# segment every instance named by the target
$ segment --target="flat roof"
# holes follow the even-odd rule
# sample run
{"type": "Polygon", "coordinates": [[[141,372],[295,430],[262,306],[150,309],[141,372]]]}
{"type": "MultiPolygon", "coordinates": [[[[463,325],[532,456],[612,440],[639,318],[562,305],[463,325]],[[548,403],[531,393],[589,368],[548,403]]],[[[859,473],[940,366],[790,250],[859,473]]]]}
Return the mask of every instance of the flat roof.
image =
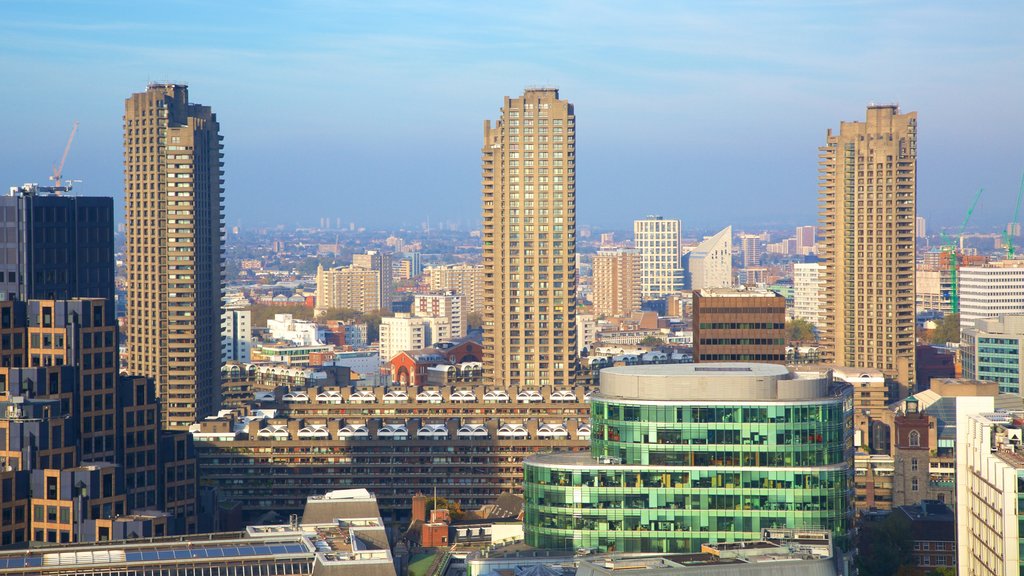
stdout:
{"type": "Polygon", "coordinates": [[[651,376],[655,377],[668,376],[681,377],[692,376],[733,378],[738,375],[758,377],[779,376],[788,376],[791,372],[784,366],[775,364],[761,363],[724,362],[722,363],[665,364],[611,367],[602,369],[601,374],[608,374],[628,376],[651,376]]]}

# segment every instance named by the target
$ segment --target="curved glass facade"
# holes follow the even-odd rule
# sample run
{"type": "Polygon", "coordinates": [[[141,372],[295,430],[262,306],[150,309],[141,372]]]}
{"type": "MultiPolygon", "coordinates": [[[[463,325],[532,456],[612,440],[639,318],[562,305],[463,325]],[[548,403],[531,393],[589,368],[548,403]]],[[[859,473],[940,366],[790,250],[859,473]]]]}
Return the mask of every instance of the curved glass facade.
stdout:
{"type": "Polygon", "coordinates": [[[524,470],[526,542],[534,547],[629,552],[695,552],[702,543],[759,539],[763,528],[831,529],[836,537],[846,535],[851,517],[852,463],[852,396],[849,387],[833,388],[831,396],[817,400],[713,403],[630,400],[597,396],[591,401],[593,431],[590,455],[561,453],[538,455],[526,460],[524,470]]]}

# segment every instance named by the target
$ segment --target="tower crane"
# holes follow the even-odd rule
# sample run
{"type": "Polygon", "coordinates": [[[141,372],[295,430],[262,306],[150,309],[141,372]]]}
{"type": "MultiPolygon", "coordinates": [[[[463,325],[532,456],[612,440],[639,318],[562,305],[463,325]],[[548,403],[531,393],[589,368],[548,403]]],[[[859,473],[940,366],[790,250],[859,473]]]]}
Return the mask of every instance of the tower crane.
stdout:
{"type": "Polygon", "coordinates": [[[55,164],[53,168],[53,173],[49,178],[53,183],[53,191],[59,193],[70,189],[70,185],[65,187],[62,179],[64,166],[79,125],[77,119],[73,124],[73,126],[62,155],[60,159],[59,164],[55,164]]]}
{"type": "Polygon", "coordinates": [[[963,236],[967,225],[978,203],[983,192],[983,188],[979,190],[970,206],[962,223],[955,239],[950,239],[943,233],[941,234],[942,242],[941,250],[948,254],[950,277],[950,289],[949,293],[951,306],[951,311],[954,315],[959,313],[959,253],[963,251],[963,236]]]}
{"type": "Polygon", "coordinates": [[[1022,201],[1022,197],[1024,197],[1024,175],[1023,173],[1017,197],[1013,220],[1003,232],[1003,242],[1006,249],[1006,259],[1010,260],[1014,258],[1015,252],[1014,240],[1013,238],[1016,233],[1016,228],[1020,225],[1019,214],[1022,201]]]}

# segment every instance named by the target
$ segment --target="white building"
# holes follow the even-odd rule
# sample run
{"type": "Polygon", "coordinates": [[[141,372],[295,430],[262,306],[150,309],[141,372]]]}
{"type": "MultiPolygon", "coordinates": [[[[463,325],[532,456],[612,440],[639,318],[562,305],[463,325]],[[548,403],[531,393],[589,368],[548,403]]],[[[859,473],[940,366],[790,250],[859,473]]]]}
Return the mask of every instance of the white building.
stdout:
{"type": "Polygon", "coordinates": [[[764,250],[762,241],[760,235],[748,234],[741,234],[740,236],[743,261],[743,268],[750,268],[760,266],[764,250]]]}
{"type": "Polygon", "coordinates": [[[1021,445],[1021,419],[1024,413],[983,412],[958,416],[956,469],[957,511],[958,574],[974,576],[1000,576],[1010,574],[1020,574],[1022,540],[1018,513],[1020,499],[1024,492],[1024,452],[1021,445]]]}
{"type": "Polygon", "coordinates": [[[580,353],[585,349],[590,349],[597,338],[598,323],[596,317],[589,314],[578,314],[576,318],[577,324],[577,348],[580,353]]]}
{"type": "Polygon", "coordinates": [[[714,235],[707,238],[688,254],[688,267],[692,291],[707,288],[716,288],[729,287],[733,286],[732,245],[732,227],[728,226],[714,235]]]}
{"type": "Polygon", "coordinates": [[[1004,260],[981,266],[969,266],[960,268],[959,276],[960,322],[962,328],[973,326],[976,319],[996,317],[1002,315],[1024,315],[1024,260],[1004,260]]]}
{"type": "Polygon", "coordinates": [[[293,318],[293,314],[277,314],[272,318],[267,320],[267,326],[271,337],[275,340],[286,340],[301,346],[307,346],[325,343],[322,331],[315,322],[293,318]]]}
{"type": "Polygon", "coordinates": [[[250,309],[230,308],[225,308],[222,314],[222,362],[228,362],[232,361],[246,363],[251,362],[251,345],[252,341],[251,318],[251,313],[250,309]]]}
{"type": "Polygon", "coordinates": [[[821,320],[822,290],[822,278],[824,270],[824,265],[817,263],[795,263],[793,275],[794,288],[793,317],[805,320],[817,326],[821,320]]]}
{"type": "Polygon", "coordinates": [[[682,290],[684,277],[681,265],[681,221],[674,219],[666,219],[660,216],[650,216],[634,221],[634,246],[639,255],[641,300],[650,300],[682,290]]]}
{"type": "Polygon", "coordinates": [[[379,330],[379,352],[380,362],[384,363],[390,361],[394,356],[403,351],[421,349],[430,345],[428,324],[427,319],[414,317],[406,313],[399,313],[392,317],[382,318],[379,330]]]}
{"type": "Polygon", "coordinates": [[[418,294],[413,297],[412,314],[417,317],[446,319],[449,325],[445,331],[447,335],[443,337],[438,337],[433,341],[459,339],[466,335],[466,313],[463,305],[464,297],[453,290],[438,294],[418,294]]]}

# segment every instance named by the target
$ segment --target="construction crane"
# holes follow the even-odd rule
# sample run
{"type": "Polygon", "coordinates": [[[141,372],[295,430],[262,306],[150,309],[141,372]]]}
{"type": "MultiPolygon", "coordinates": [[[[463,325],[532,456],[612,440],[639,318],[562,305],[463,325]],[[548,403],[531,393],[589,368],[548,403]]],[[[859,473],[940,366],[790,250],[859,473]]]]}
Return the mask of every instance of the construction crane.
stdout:
{"type": "Polygon", "coordinates": [[[951,314],[959,314],[959,276],[958,272],[959,264],[959,255],[963,250],[963,236],[967,225],[978,203],[983,192],[983,187],[977,193],[962,223],[955,239],[950,239],[943,233],[941,234],[942,242],[941,251],[948,254],[950,277],[950,285],[949,298],[951,305],[951,314]]]}
{"type": "Polygon", "coordinates": [[[53,192],[58,193],[65,191],[70,190],[70,186],[65,187],[62,178],[64,165],[68,156],[71,146],[79,125],[79,121],[75,121],[62,155],[59,164],[55,164],[53,168],[53,174],[49,178],[53,183],[53,192]]]}
{"type": "Polygon", "coordinates": [[[1013,260],[1015,253],[1015,249],[1013,237],[1017,234],[1017,228],[1020,222],[1019,217],[1019,213],[1022,201],[1022,197],[1024,197],[1024,175],[1023,173],[1015,207],[1014,216],[1012,221],[1003,232],[1003,241],[1006,251],[1006,259],[1013,260]]]}

